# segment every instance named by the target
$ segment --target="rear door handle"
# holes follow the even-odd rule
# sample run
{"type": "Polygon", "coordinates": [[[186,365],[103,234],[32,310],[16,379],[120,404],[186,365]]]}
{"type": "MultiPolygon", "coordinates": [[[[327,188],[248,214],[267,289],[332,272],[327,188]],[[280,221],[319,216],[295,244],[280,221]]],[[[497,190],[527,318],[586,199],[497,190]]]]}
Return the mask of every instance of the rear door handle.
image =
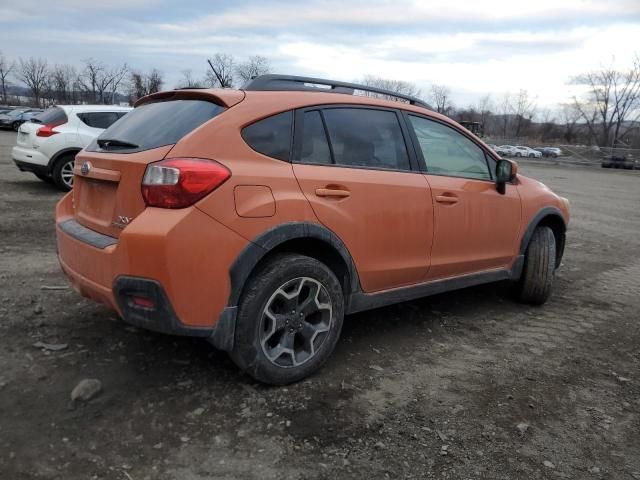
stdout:
{"type": "Polygon", "coordinates": [[[336,189],[320,188],[315,190],[315,194],[320,197],[336,197],[345,198],[350,196],[350,192],[346,190],[336,189]]]}
{"type": "Polygon", "coordinates": [[[459,201],[458,197],[449,195],[437,195],[435,198],[437,202],[441,203],[450,204],[454,204],[458,202],[459,201]]]}

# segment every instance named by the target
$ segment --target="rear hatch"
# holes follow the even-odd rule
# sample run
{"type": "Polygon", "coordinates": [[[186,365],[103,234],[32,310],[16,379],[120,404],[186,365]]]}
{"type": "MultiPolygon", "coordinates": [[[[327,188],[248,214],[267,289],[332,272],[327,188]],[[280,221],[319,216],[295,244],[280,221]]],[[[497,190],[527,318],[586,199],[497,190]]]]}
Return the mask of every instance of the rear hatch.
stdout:
{"type": "Polygon", "coordinates": [[[147,164],[163,160],[181,138],[226,110],[220,99],[211,95],[188,95],[188,92],[171,92],[154,96],[119,120],[106,130],[85,149],[76,156],[73,195],[76,221],[90,229],[117,238],[130,222],[146,208],[141,188],[147,164]]]}

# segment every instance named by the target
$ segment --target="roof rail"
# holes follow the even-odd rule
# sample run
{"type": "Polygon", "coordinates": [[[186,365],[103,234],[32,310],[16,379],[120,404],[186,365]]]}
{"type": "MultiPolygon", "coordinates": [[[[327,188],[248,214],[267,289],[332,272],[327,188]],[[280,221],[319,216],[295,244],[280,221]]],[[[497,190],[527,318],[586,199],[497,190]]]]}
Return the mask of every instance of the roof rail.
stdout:
{"type": "Polygon", "coordinates": [[[287,75],[273,74],[266,74],[254,78],[247,82],[241,89],[251,91],[310,91],[332,93],[339,93],[353,95],[356,90],[384,95],[404,100],[410,104],[430,109],[430,106],[423,101],[415,97],[380,88],[359,84],[317,78],[287,75]]]}

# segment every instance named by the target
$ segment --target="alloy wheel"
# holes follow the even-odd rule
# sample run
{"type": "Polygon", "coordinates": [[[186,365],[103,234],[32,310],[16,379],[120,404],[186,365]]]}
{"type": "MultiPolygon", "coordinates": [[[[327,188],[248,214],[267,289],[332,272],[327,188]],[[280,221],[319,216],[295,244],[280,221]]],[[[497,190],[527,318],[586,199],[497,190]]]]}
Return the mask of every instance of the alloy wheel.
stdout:
{"type": "Polygon", "coordinates": [[[73,188],[73,179],[74,175],[73,171],[75,163],[75,160],[70,160],[63,165],[60,171],[60,175],[63,183],[70,189],[73,188]]]}
{"type": "Polygon", "coordinates": [[[299,277],[288,281],[282,285],[272,294],[263,310],[260,325],[260,342],[263,352],[270,362],[276,366],[285,368],[296,367],[305,363],[314,357],[327,337],[334,321],[331,299],[324,285],[315,279],[308,277],[299,277]]]}

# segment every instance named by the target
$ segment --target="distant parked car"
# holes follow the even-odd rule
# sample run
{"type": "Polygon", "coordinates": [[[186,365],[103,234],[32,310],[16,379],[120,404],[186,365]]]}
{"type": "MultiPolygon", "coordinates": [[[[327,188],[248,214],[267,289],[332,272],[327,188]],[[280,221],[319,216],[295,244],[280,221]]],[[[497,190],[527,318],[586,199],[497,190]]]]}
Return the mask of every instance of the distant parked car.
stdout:
{"type": "Polygon", "coordinates": [[[516,151],[515,156],[518,157],[541,158],[543,154],[539,151],[526,146],[516,146],[516,151]]]}
{"type": "Polygon", "coordinates": [[[503,145],[496,148],[495,151],[502,156],[511,156],[515,155],[515,151],[516,151],[515,147],[510,145],[503,145]]]}
{"type": "Polygon", "coordinates": [[[52,181],[59,188],[66,191],[73,187],[73,171],[76,154],[96,137],[132,109],[127,107],[100,105],[79,105],[63,106],[50,108],[27,123],[22,124],[18,131],[17,145],[12,149],[12,157],[19,170],[31,172],[44,181],[52,181]]]}
{"type": "Polygon", "coordinates": [[[0,115],[0,128],[7,129],[12,129],[16,132],[21,124],[28,121],[35,115],[43,112],[39,109],[16,109],[11,111],[4,114],[0,115]]]}
{"type": "Polygon", "coordinates": [[[604,157],[601,163],[601,168],[614,168],[631,169],[637,168],[637,162],[634,158],[632,154],[628,153],[622,154],[613,154],[604,157]]]}
{"type": "Polygon", "coordinates": [[[539,150],[541,151],[543,156],[545,157],[549,157],[556,158],[562,155],[562,151],[560,148],[554,147],[544,147],[539,150]]]}

